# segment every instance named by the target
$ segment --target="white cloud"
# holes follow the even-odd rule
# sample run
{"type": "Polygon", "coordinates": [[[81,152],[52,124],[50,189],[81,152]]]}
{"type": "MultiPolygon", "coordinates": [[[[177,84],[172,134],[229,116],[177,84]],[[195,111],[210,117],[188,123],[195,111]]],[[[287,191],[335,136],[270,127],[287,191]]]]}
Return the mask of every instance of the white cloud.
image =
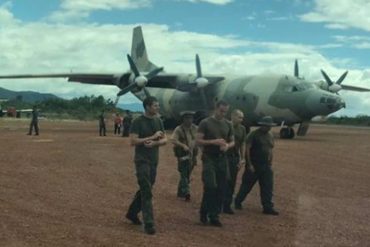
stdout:
{"type": "Polygon", "coordinates": [[[370,5],[370,1],[366,0],[338,0],[334,1],[330,0],[315,0],[315,6],[313,11],[300,16],[301,20],[309,22],[320,22],[327,23],[326,27],[331,28],[339,28],[343,29],[348,27],[361,29],[366,31],[370,31],[370,17],[369,13],[370,5]]]}
{"type": "Polygon", "coordinates": [[[62,2],[61,6],[63,9],[72,10],[79,10],[83,11],[90,10],[101,10],[124,9],[131,9],[150,6],[149,5],[151,4],[151,0],[62,0],[62,2]]]}
{"type": "Polygon", "coordinates": [[[349,45],[350,47],[358,49],[370,49],[370,37],[368,36],[345,36],[337,35],[339,36],[334,36],[334,39],[343,44],[349,45]]]}
{"type": "MultiPolygon", "coordinates": [[[[7,8],[0,8],[0,12],[9,17],[7,24],[0,26],[0,74],[49,73],[85,72],[98,73],[125,73],[129,68],[125,55],[130,52],[132,29],[136,24],[130,25],[104,25],[83,23],[77,24],[62,24],[37,22],[33,23],[24,23],[14,18],[7,8]]],[[[301,76],[311,80],[321,80],[320,69],[324,68],[333,79],[338,78],[344,71],[348,60],[330,61],[319,53],[317,47],[297,44],[245,40],[230,36],[222,36],[182,31],[172,32],[167,25],[143,24],[143,28],[149,57],[156,65],[165,66],[166,72],[174,72],[195,73],[195,53],[200,55],[203,72],[207,74],[215,74],[250,75],[268,72],[273,73],[284,73],[292,75],[294,59],[299,58],[301,76]]],[[[85,95],[101,95],[114,98],[119,88],[112,86],[97,86],[75,83],[69,83],[64,79],[31,79],[29,80],[14,80],[0,81],[0,86],[13,90],[32,90],[47,93],[53,93],[59,96],[68,98],[85,95]]],[[[370,71],[351,70],[344,83],[359,86],[370,87],[370,71]]],[[[370,102],[362,100],[360,104],[355,102],[370,115],[370,102]]],[[[133,95],[122,97],[121,101],[127,103],[136,101],[133,95]]],[[[349,107],[353,98],[350,94],[347,104],[349,107]]]]}
{"type": "Polygon", "coordinates": [[[100,10],[104,10],[109,11],[115,9],[125,10],[126,9],[133,9],[147,7],[151,5],[152,0],[62,0],[61,6],[60,4],[61,9],[52,13],[47,20],[58,22],[72,22],[78,20],[82,20],[89,16],[92,11],[100,10]]]}
{"type": "Polygon", "coordinates": [[[204,2],[212,4],[221,5],[225,5],[230,3],[234,1],[235,0],[185,0],[187,1],[196,3],[197,2],[204,2]]]}

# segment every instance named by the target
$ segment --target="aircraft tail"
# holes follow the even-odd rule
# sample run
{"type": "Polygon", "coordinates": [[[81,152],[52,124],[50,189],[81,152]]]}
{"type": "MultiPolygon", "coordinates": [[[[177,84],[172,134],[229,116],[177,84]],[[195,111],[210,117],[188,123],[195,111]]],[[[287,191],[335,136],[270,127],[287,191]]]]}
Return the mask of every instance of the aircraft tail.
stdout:
{"type": "Polygon", "coordinates": [[[141,26],[138,26],[133,29],[133,36],[132,43],[131,56],[137,67],[139,71],[147,71],[145,72],[151,71],[156,68],[157,68],[157,66],[150,62],[147,54],[143,35],[141,26]]]}

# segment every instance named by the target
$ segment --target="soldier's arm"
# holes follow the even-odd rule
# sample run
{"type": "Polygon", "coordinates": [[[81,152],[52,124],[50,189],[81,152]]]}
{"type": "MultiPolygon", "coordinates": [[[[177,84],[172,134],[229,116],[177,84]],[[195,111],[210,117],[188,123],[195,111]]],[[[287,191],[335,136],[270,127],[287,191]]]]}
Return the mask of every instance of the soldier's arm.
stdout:
{"type": "Polygon", "coordinates": [[[196,135],[196,144],[200,146],[213,145],[221,146],[226,144],[226,141],[223,139],[215,139],[205,140],[204,138],[204,134],[200,132],[199,131],[196,135]]]}
{"type": "Polygon", "coordinates": [[[185,144],[179,141],[179,130],[180,129],[176,128],[173,133],[170,139],[170,142],[176,146],[178,146],[182,148],[186,151],[190,150],[189,149],[189,147],[185,144]]]}
{"type": "Polygon", "coordinates": [[[158,146],[162,146],[166,144],[168,140],[167,141],[167,137],[164,131],[163,134],[161,138],[159,140],[155,141],[154,140],[154,145],[158,146]]]}

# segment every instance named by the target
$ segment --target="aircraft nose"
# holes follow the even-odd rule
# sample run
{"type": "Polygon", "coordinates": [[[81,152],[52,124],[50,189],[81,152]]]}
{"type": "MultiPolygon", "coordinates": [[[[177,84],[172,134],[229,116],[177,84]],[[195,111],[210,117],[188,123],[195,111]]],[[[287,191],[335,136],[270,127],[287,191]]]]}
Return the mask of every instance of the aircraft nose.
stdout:
{"type": "Polygon", "coordinates": [[[308,106],[312,112],[318,115],[327,115],[334,112],[346,107],[345,103],[341,97],[337,95],[324,93],[325,94],[319,94],[315,93],[308,98],[307,102],[308,106]]]}

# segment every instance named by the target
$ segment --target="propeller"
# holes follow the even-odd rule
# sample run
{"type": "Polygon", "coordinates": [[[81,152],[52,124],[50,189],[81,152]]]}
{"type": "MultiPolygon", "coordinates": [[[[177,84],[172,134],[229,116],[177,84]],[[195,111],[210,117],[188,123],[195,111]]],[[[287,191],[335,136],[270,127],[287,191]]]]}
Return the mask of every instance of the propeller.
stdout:
{"type": "Polygon", "coordinates": [[[329,91],[334,93],[338,93],[342,88],[341,84],[347,75],[348,73],[348,71],[344,72],[339,78],[336,82],[333,82],[323,69],[321,72],[325,80],[328,85],[328,89],[329,91]]]}
{"type": "Polygon", "coordinates": [[[294,76],[297,78],[299,78],[299,68],[297,59],[295,59],[294,70],[294,76]]]}
{"type": "MultiPolygon", "coordinates": [[[[135,88],[144,89],[145,93],[148,97],[149,93],[145,88],[145,87],[149,80],[156,76],[156,75],[162,71],[163,71],[163,67],[157,68],[154,69],[147,74],[145,75],[141,75],[135,63],[129,54],[127,54],[127,58],[130,66],[130,68],[133,74],[133,78],[128,86],[124,88],[119,92],[118,91],[117,97],[119,97],[125,94],[135,88]]],[[[118,103],[118,98],[117,101],[118,103]]]]}
{"type": "Polygon", "coordinates": [[[209,83],[208,79],[204,78],[202,74],[201,63],[200,64],[200,59],[198,54],[196,54],[196,68],[197,76],[195,80],[193,81],[195,82],[197,87],[199,88],[203,88],[209,84],[209,83]]]}

